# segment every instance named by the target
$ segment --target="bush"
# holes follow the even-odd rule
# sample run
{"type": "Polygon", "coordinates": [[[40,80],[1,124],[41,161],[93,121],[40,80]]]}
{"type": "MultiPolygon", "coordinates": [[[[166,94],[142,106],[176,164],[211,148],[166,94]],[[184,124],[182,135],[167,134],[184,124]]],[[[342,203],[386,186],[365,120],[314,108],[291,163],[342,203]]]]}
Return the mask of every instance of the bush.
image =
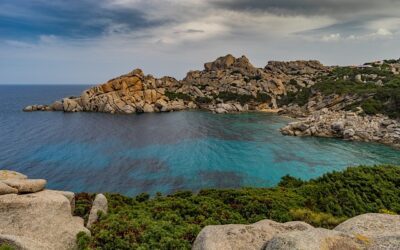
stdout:
{"type": "Polygon", "coordinates": [[[84,250],[89,249],[90,239],[91,239],[89,235],[88,235],[84,232],[79,232],[77,235],[77,245],[79,250],[84,250]]]}
{"type": "Polygon", "coordinates": [[[196,100],[197,103],[204,104],[208,104],[212,102],[212,99],[208,97],[197,97],[196,100]]]}
{"type": "Polygon", "coordinates": [[[360,214],[370,212],[385,212],[400,213],[400,168],[393,166],[379,166],[371,167],[362,166],[349,168],[342,172],[332,172],[314,180],[304,181],[286,175],[276,188],[249,188],[217,190],[213,189],[202,190],[197,195],[185,190],[165,197],[160,195],[149,199],[142,199],[143,195],[131,198],[117,194],[107,194],[109,205],[109,213],[92,227],[92,235],[90,239],[82,235],[79,238],[81,246],[93,249],[190,249],[192,244],[200,230],[207,225],[213,225],[239,223],[253,223],[263,219],[270,219],[280,222],[285,222],[295,220],[303,220],[317,227],[332,228],[347,218],[360,214]]]}
{"type": "Polygon", "coordinates": [[[182,93],[178,93],[166,91],[165,93],[165,97],[166,96],[171,100],[175,100],[180,99],[186,101],[191,101],[192,99],[192,97],[186,94],[182,93]]]}
{"type": "Polygon", "coordinates": [[[14,250],[16,249],[12,246],[8,244],[4,243],[0,243],[0,250],[14,250]]]}

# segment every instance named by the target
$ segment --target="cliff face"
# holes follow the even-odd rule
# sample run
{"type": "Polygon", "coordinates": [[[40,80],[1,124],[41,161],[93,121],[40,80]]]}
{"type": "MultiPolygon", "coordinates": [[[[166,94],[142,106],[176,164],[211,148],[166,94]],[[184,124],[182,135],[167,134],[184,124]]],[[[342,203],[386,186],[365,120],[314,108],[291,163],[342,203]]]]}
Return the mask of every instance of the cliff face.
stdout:
{"type": "Polygon", "coordinates": [[[85,111],[94,112],[119,113],[162,112],[199,108],[210,110],[218,113],[278,108],[277,99],[294,89],[293,82],[298,82],[300,87],[303,84],[312,85],[316,76],[329,72],[329,68],[322,65],[316,61],[271,62],[263,69],[254,67],[245,56],[236,58],[231,55],[227,55],[204,65],[204,71],[190,71],[184,79],[179,81],[171,77],[155,78],[151,75],[144,75],[141,69],[136,69],[131,72],[86,90],[78,97],[65,98],[50,105],[35,105],[26,107],[24,111],[38,111],[36,110],[75,112],[85,111]]]}

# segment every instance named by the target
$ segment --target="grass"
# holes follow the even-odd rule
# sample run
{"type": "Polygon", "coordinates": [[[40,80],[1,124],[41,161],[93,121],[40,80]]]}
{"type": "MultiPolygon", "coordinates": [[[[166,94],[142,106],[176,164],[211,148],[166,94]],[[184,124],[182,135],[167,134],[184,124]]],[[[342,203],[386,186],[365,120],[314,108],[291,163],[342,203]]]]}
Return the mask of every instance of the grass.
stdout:
{"type": "MultiPolygon", "coordinates": [[[[78,239],[80,249],[190,249],[192,244],[200,230],[207,225],[214,225],[236,223],[253,223],[263,219],[270,219],[280,222],[296,220],[302,220],[318,227],[332,228],[347,218],[360,214],[370,212],[400,213],[400,168],[395,166],[361,166],[349,168],[342,172],[333,172],[316,179],[305,181],[288,176],[283,177],[278,186],[273,188],[255,188],[225,189],[221,190],[213,189],[202,190],[196,194],[188,191],[183,191],[170,195],[165,196],[158,194],[154,197],[144,194],[132,198],[117,194],[106,194],[109,201],[109,213],[93,226],[91,237],[80,235],[78,239]]],[[[82,202],[78,200],[93,197],[83,195],[78,196],[77,207],[88,202],[82,202]]]]}

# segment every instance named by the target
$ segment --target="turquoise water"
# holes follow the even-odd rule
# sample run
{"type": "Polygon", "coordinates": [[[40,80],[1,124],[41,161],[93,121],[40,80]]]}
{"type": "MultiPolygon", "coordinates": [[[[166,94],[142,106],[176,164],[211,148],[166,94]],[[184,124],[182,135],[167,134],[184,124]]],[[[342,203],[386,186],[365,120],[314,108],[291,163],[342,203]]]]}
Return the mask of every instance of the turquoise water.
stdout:
{"type": "Polygon", "coordinates": [[[146,192],[153,193],[157,192],[170,193],[179,190],[198,190],[202,188],[235,188],[244,186],[263,187],[276,185],[282,176],[288,174],[305,179],[313,178],[334,170],[341,170],[351,165],[388,163],[400,164],[400,151],[379,144],[348,142],[334,139],[287,137],[279,134],[279,129],[291,119],[264,113],[255,113],[216,115],[211,113],[198,111],[132,115],[115,115],[91,113],[77,113],[47,112],[27,113],[21,112],[21,108],[28,104],[39,103],[47,103],[65,96],[79,94],[86,86],[0,86],[0,168],[16,170],[37,178],[47,178],[50,188],[75,191],[100,192],[118,192],[130,195],[146,192]]]}

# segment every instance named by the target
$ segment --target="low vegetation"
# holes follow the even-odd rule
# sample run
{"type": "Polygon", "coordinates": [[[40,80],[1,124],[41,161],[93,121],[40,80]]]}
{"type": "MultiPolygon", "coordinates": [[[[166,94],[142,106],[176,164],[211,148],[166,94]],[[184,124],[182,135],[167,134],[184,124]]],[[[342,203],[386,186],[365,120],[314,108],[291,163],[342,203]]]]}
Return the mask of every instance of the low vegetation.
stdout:
{"type": "MultiPolygon", "coordinates": [[[[144,194],[132,198],[117,194],[108,194],[109,206],[109,214],[101,217],[100,221],[93,226],[91,238],[84,234],[79,235],[78,241],[80,249],[189,249],[199,231],[206,225],[213,225],[235,223],[252,223],[264,219],[270,219],[281,222],[296,220],[302,220],[319,227],[332,228],[347,218],[360,214],[370,212],[400,213],[400,168],[393,166],[377,166],[373,167],[362,166],[349,168],[342,172],[333,172],[316,179],[305,181],[288,176],[283,177],[278,186],[273,188],[248,188],[220,190],[213,189],[203,190],[195,194],[188,191],[184,191],[165,196],[158,194],[154,197],[144,194]]],[[[77,198],[77,208],[80,212],[87,211],[86,204],[90,203],[91,196],[80,194],[77,198]]]]}
{"type": "Polygon", "coordinates": [[[183,93],[179,93],[166,91],[165,93],[165,97],[166,96],[171,100],[176,100],[181,99],[185,101],[191,101],[192,99],[192,97],[188,95],[183,93]]]}
{"type": "Polygon", "coordinates": [[[315,85],[310,88],[303,87],[297,92],[290,92],[278,102],[281,106],[293,103],[303,106],[308,102],[309,98],[318,92],[325,96],[334,94],[341,95],[349,95],[361,97],[362,100],[347,107],[348,111],[358,106],[362,107],[366,114],[373,115],[381,113],[387,115],[392,118],[400,118],[400,76],[392,73],[387,65],[383,64],[383,66],[366,68],[342,67],[335,68],[331,74],[320,78],[315,85]],[[358,75],[364,76],[369,75],[375,75],[375,81],[367,77],[364,82],[357,82],[354,78],[358,75]],[[382,86],[375,83],[380,80],[382,86]]]}

